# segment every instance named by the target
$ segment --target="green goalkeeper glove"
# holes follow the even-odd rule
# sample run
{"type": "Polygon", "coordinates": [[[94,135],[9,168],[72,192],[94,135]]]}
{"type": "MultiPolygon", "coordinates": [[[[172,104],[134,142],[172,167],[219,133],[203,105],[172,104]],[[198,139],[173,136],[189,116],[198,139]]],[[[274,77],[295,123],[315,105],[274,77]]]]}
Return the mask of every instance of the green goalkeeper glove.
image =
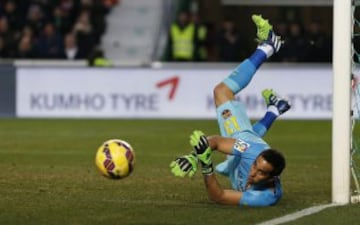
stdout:
{"type": "Polygon", "coordinates": [[[185,155],[177,158],[173,161],[170,164],[171,172],[176,176],[181,177],[185,177],[187,174],[190,178],[194,176],[197,170],[198,159],[196,157],[195,153],[190,153],[192,154],[185,155]]]}
{"type": "Polygon", "coordinates": [[[196,130],[190,135],[190,143],[194,150],[197,156],[197,157],[201,163],[202,167],[202,173],[205,174],[212,174],[213,172],[213,167],[211,157],[212,151],[210,147],[209,148],[209,143],[205,135],[202,131],[196,130]]]}

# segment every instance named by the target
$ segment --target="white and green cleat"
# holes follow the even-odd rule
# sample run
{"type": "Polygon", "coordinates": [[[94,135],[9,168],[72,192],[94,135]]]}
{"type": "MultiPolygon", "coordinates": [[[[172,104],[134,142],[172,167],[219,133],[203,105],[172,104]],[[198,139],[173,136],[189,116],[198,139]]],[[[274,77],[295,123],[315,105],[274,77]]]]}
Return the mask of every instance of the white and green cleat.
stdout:
{"type": "Polygon", "coordinates": [[[284,113],[290,109],[291,107],[291,105],[288,100],[285,99],[280,97],[271,89],[266,89],[262,91],[262,95],[264,99],[267,106],[267,107],[271,106],[271,105],[276,107],[277,108],[280,115],[284,113]]]}
{"type": "Polygon", "coordinates": [[[271,46],[274,50],[275,52],[279,51],[283,42],[281,39],[281,37],[276,35],[273,30],[273,26],[270,24],[268,20],[263,18],[261,15],[254,15],[256,14],[252,15],[252,19],[255,24],[257,28],[257,36],[256,40],[261,44],[267,44],[271,46]]]}
{"type": "Polygon", "coordinates": [[[267,19],[262,18],[262,16],[260,15],[254,15],[256,14],[252,15],[252,19],[255,24],[257,28],[257,39],[259,42],[263,42],[267,40],[268,40],[270,34],[271,34],[273,26],[272,28],[272,26],[267,19]]]}

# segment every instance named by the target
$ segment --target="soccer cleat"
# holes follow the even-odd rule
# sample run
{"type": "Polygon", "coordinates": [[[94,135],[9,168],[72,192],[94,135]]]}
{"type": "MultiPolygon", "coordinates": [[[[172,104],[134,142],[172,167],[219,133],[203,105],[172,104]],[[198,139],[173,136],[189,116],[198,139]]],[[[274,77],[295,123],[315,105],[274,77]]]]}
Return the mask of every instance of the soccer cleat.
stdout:
{"type": "Polygon", "coordinates": [[[268,20],[264,19],[261,15],[254,15],[256,14],[252,15],[252,19],[255,24],[257,28],[257,39],[261,42],[268,40],[269,36],[271,33],[272,29],[272,25],[270,24],[269,24],[268,20]]]}
{"type": "Polygon", "coordinates": [[[264,99],[267,106],[268,107],[272,105],[276,107],[278,110],[280,115],[284,113],[290,109],[291,107],[290,103],[288,102],[289,101],[278,96],[277,95],[272,89],[266,89],[262,91],[262,95],[264,99]]]}
{"type": "Polygon", "coordinates": [[[281,46],[283,43],[280,36],[278,36],[274,33],[272,25],[271,25],[267,19],[263,19],[261,15],[254,15],[256,14],[252,15],[252,19],[255,24],[257,28],[257,36],[256,40],[258,41],[260,45],[264,44],[268,44],[269,45],[273,48],[276,53],[280,50],[281,46]]]}

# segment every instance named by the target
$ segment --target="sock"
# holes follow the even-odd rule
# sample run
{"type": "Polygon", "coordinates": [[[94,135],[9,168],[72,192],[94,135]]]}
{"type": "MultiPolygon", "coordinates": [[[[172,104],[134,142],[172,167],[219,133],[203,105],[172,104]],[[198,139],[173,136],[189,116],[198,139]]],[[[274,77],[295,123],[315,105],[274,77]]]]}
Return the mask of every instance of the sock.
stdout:
{"type": "Polygon", "coordinates": [[[277,107],[273,105],[270,105],[267,110],[269,112],[271,112],[277,116],[281,115],[280,114],[279,111],[277,107]]]}
{"type": "Polygon", "coordinates": [[[270,57],[274,52],[273,47],[268,44],[264,43],[259,45],[253,54],[249,58],[245,60],[237,67],[233,71],[223,82],[231,89],[234,94],[236,94],[247,86],[250,82],[257,70],[266,59],[270,57]]]}
{"type": "MultiPolygon", "coordinates": [[[[262,119],[257,122],[257,123],[253,125],[253,129],[259,136],[263,137],[270,128],[273,123],[279,115],[279,113],[277,112],[273,112],[273,109],[270,110],[271,106],[270,106],[268,110],[262,119]]],[[[274,106],[276,110],[277,110],[275,106],[274,106]]]]}
{"type": "Polygon", "coordinates": [[[266,61],[267,57],[266,53],[262,50],[258,48],[257,48],[253,54],[249,57],[249,59],[257,69],[258,68],[260,67],[262,63],[266,61]]]}
{"type": "Polygon", "coordinates": [[[258,68],[274,53],[274,50],[272,46],[268,44],[264,43],[260,45],[259,45],[255,51],[249,58],[249,60],[253,63],[256,68],[258,68]]]}
{"type": "Polygon", "coordinates": [[[259,49],[261,50],[265,53],[267,58],[270,58],[274,53],[274,47],[266,43],[262,43],[264,44],[259,45],[257,49],[259,49]]]}
{"type": "Polygon", "coordinates": [[[267,111],[265,115],[259,122],[260,123],[268,130],[271,126],[275,120],[278,116],[273,113],[274,112],[268,111],[267,111]]]}
{"type": "Polygon", "coordinates": [[[223,83],[225,83],[232,91],[235,95],[237,93],[246,87],[250,82],[256,71],[256,68],[252,62],[248,59],[246,59],[237,67],[236,67],[228,77],[224,79],[223,83]]]}

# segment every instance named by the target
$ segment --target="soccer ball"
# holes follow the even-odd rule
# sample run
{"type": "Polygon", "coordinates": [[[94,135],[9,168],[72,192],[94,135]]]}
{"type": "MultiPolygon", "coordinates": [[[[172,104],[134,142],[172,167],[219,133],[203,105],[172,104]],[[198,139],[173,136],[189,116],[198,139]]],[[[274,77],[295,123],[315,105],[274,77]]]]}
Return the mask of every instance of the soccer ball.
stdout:
{"type": "Polygon", "coordinates": [[[104,142],[98,149],[96,154],[95,161],[96,166],[102,175],[109,178],[114,179],[119,179],[124,178],[131,174],[134,168],[135,162],[135,156],[134,151],[130,144],[125,141],[118,139],[111,139],[104,142]]]}

